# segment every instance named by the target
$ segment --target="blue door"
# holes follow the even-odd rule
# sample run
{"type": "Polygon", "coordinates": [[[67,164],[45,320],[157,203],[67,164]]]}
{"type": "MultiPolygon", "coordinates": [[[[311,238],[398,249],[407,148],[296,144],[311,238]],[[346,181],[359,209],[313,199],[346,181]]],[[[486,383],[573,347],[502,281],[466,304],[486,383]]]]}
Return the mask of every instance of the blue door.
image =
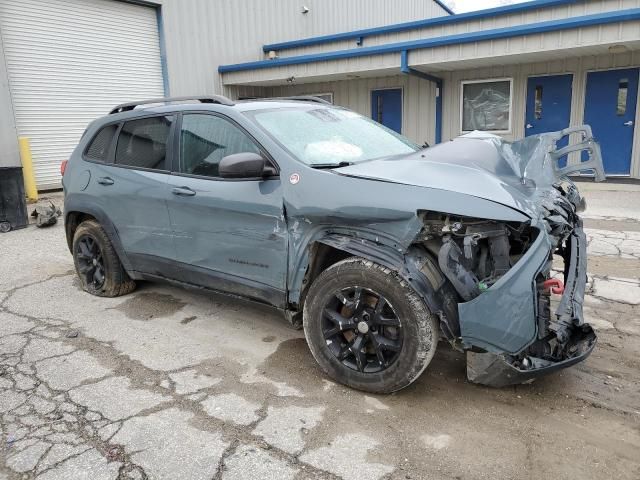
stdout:
{"type": "Polygon", "coordinates": [[[595,138],[600,143],[605,171],[608,174],[619,174],[628,175],[630,171],[638,86],[638,68],[628,69],[612,70],[588,73],[587,78],[584,119],[584,123],[591,125],[595,138]]]}
{"type": "Polygon", "coordinates": [[[525,132],[526,136],[561,130],[569,126],[570,120],[573,74],[533,77],[528,78],[527,95],[526,122],[525,132]]]}
{"type": "Polygon", "coordinates": [[[371,95],[372,107],[371,105],[372,119],[401,134],[402,124],[402,89],[384,89],[372,91],[371,95]]]}

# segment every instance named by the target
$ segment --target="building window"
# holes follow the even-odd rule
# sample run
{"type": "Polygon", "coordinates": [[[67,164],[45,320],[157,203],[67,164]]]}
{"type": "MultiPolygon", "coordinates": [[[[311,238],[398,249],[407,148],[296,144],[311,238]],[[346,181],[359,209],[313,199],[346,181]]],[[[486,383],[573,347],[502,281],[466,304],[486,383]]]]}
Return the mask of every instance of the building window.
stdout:
{"type": "Polygon", "coordinates": [[[535,88],[535,102],[534,115],[536,120],[542,119],[543,107],[542,101],[543,97],[543,86],[538,84],[535,88]]]}
{"type": "Polygon", "coordinates": [[[333,104],[333,93],[329,92],[327,93],[322,93],[314,94],[316,93],[309,94],[307,95],[319,98],[333,104]]]}
{"type": "Polygon", "coordinates": [[[494,132],[509,132],[511,128],[511,113],[512,103],[511,99],[512,85],[512,79],[498,79],[487,81],[470,81],[462,82],[461,101],[461,117],[462,131],[471,131],[476,130],[494,132]]]}
{"type": "Polygon", "coordinates": [[[617,106],[616,113],[618,116],[622,116],[626,114],[627,105],[628,87],[628,78],[624,78],[619,81],[618,95],[617,98],[617,106]]]}

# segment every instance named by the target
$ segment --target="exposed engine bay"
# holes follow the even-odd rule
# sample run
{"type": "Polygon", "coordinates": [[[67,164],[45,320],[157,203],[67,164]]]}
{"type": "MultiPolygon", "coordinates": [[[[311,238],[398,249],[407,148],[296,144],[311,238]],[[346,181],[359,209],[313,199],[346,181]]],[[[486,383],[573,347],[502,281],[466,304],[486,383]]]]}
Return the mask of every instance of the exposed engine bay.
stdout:
{"type": "Polygon", "coordinates": [[[429,212],[424,214],[423,220],[426,225],[421,239],[427,249],[437,254],[439,267],[463,299],[467,302],[478,296],[502,277],[527,249],[537,232],[524,223],[520,225],[488,220],[457,217],[429,212]]]}
{"type": "MultiPolygon", "coordinates": [[[[583,352],[582,346],[591,347],[596,339],[591,327],[582,323],[582,305],[567,298],[557,299],[564,291],[565,281],[576,285],[576,266],[572,259],[572,249],[577,248],[577,242],[573,237],[582,233],[582,223],[578,214],[586,205],[571,182],[556,184],[542,203],[543,224],[551,243],[551,250],[535,281],[537,337],[526,349],[514,355],[501,354],[501,361],[519,371],[531,371],[570,360],[583,352]],[[556,312],[552,314],[552,297],[556,312]]],[[[496,284],[524,255],[541,232],[530,224],[463,217],[435,212],[422,212],[424,228],[418,239],[435,258],[441,271],[457,292],[461,303],[472,301],[496,284]]],[[[469,348],[457,338],[448,338],[453,346],[469,352],[470,380],[497,386],[509,383],[509,375],[497,366],[496,355],[474,347],[469,348]]],[[[457,319],[449,319],[448,328],[454,336],[460,336],[460,326],[457,319]]]]}

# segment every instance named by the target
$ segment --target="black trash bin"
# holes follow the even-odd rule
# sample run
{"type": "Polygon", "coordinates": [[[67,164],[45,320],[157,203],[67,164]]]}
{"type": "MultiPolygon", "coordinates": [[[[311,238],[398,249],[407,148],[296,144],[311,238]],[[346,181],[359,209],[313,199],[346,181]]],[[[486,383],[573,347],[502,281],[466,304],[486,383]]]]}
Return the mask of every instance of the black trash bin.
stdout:
{"type": "Polygon", "coordinates": [[[19,229],[28,226],[28,217],[22,170],[22,167],[0,167],[0,233],[5,233],[13,229],[19,229]]]}

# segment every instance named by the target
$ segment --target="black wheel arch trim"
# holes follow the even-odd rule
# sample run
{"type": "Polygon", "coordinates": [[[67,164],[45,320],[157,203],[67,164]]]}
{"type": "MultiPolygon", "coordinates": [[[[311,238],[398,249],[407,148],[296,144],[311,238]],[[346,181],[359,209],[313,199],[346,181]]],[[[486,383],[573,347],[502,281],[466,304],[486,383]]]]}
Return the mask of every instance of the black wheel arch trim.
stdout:
{"type": "Polygon", "coordinates": [[[135,277],[131,263],[126,254],[122,245],[117,229],[102,208],[99,206],[88,196],[68,194],[65,198],[64,205],[65,231],[68,246],[71,253],[73,254],[72,243],[73,245],[73,237],[70,226],[70,218],[72,214],[84,214],[89,215],[95,218],[104,230],[112,244],[126,272],[133,278],[135,277]]]}
{"type": "MultiPolygon", "coordinates": [[[[328,233],[317,240],[317,242],[382,265],[396,272],[420,297],[425,303],[428,309],[439,318],[439,322],[444,333],[450,341],[454,340],[456,328],[445,315],[442,298],[438,293],[443,284],[439,285],[437,289],[432,286],[428,279],[419,269],[426,259],[433,263],[426,251],[416,246],[412,246],[404,252],[370,240],[332,233],[328,233]]],[[[439,270],[436,262],[433,266],[439,270]]]]}

